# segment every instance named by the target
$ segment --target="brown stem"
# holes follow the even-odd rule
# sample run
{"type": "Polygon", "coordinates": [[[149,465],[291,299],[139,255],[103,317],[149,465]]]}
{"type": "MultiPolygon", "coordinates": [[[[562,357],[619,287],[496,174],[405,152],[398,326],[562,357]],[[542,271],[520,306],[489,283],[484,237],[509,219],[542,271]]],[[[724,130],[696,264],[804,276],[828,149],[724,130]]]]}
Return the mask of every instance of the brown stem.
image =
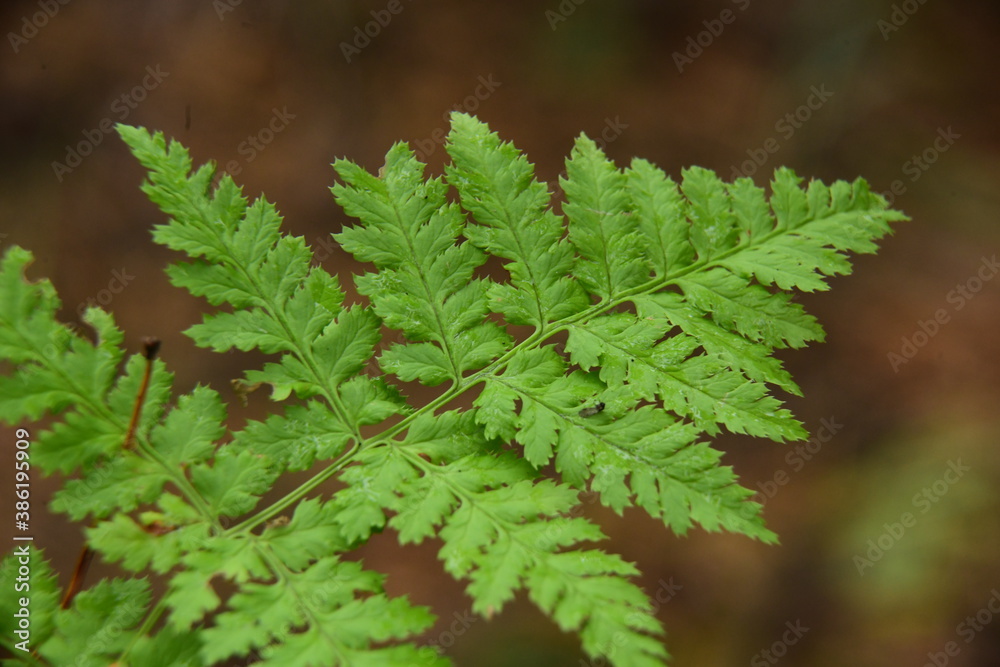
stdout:
{"type": "MultiPolygon", "coordinates": [[[[160,340],[151,337],[143,339],[144,355],[147,361],[124,441],[123,449],[127,450],[129,448],[135,432],[145,399],[151,374],[154,359],[160,346],[160,340]]],[[[61,603],[61,609],[68,609],[76,595],[81,589],[85,576],[95,552],[85,545],[78,558],[72,578],[61,603]]]]}
{"type": "Polygon", "coordinates": [[[82,587],[84,577],[91,561],[94,553],[88,546],[85,546],[79,555],[72,578],[61,603],[61,609],[68,609],[76,595],[82,587]]]}
{"type": "Polygon", "coordinates": [[[144,339],[144,355],[147,361],[143,376],[124,441],[123,449],[127,450],[130,446],[137,426],[144,402],[151,374],[154,359],[161,343],[158,339],[149,337],[144,339]]]}

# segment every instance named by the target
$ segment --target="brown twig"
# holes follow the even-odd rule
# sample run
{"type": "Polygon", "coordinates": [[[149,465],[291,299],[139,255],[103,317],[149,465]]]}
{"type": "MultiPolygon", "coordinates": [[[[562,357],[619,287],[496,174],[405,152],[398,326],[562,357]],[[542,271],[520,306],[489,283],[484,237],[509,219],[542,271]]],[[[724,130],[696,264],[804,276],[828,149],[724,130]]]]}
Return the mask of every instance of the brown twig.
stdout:
{"type": "Polygon", "coordinates": [[[144,338],[144,354],[147,362],[124,441],[123,449],[129,449],[140,417],[151,374],[154,359],[160,347],[160,342],[157,338],[144,338]]]}
{"type": "MultiPolygon", "coordinates": [[[[144,350],[144,355],[147,361],[124,441],[123,450],[129,449],[132,440],[137,426],[144,402],[150,379],[154,360],[160,346],[160,341],[155,338],[147,338],[143,340],[144,350]]],[[[81,590],[83,581],[94,553],[88,546],[84,546],[77,561],[72,578],[61,603],[61,609],[69,608],[77,593],[81,590]]]]}
{"type": "Polygon", "coordinates": [[[76,595],[81,589],[85,575],[93,556],[93,551],[85,545],[78,558],[71,581],[61,602],[61,609],[68,609],[76,595]]]}

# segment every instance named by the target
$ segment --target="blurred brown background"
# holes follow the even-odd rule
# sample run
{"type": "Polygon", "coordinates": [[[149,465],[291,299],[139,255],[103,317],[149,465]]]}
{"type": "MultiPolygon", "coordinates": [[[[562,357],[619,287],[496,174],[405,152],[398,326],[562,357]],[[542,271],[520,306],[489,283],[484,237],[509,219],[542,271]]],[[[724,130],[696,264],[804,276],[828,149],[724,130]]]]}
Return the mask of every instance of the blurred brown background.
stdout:
{"type": "MultiPolygon", "coordinates": [[[[588,507],[613,540],[604,545],[640,565],[647,591],[665,601],[660,610],[676,665],[981,666],[1000,665],[1000,524],[997,398],[1000,283],[996,275],[1000,118],[997,66],[1000,5],[974,1],[688,2],[553,0],[546,2],[321,2],[38,0],[6,3],[0,13],[3,159],[0,163],[0,250],[16,243],[35,252],[34,277],[50,276],[63,298],[67,322],[91,299],[113,311],[134,349],[143,335],[158,335],[180,391],[208,382],[235,403],[227,382],[259,358],[199,351],[181,334],[208,306],[169,285],[162,269],[175,256],[150,242],[150,227],[163,218],[137,189],[143,173],[117,137],[100,129],[118,120],[163,131],[188,145],[197,163],[214,160],[232,173],[248,194],[277,202],[290,232],[305,236],[317,251],[346,220],[329,195],[333,159],[344,155],[375,170],[393,141],[408,140],[439,170],[446,113],[456,107],[476,114],[530,155],[542,180],[554,181],[577,133],[604,137],[608,154],[623,164],[636,155],[651,159],[676,178],[687,165],[709,166],[729,180],[737,169],[763,184],[780,164],[825,180],[864,176],[910,215],[877,257],[859,258],[853,276],[834,279],[832,292],[802,299],[828,330],[828,342],[782,355],[806,394],[788,405],[813,433],[836,432],[803,456],[792,447],[727,435],[717,441],[748,487],[767,492],[766,517],[783,545],[769,548],[739,537],[698,532],[679,539],[635,510],[622,517],[588,507]]],[[[434,607],[442,621],[425,639],[439,643],[460,666],[585,665],[574,638],[564,636],[523,599],[491,621],[458,622],[470,609],[461,587],[441,573],[434,546],[400,549],[387,532],[364,549],[367,565],[389,572],[388,589],[434,607]]],[[[37,540],[54,560],[65,586],[81,542],[80,528],[36,510],[37,540]]],[[[334,248],[323,263],[345,281],[361,268],[334,248]]],[[[266,397],[255,397],[234,423],[268,409],[266,397]]],[[[54,480],[36,480],[36,494],[52,492],[54,480]]],[[[10,453],[13,437],[4,430],[2,451],[10,453]]]]}

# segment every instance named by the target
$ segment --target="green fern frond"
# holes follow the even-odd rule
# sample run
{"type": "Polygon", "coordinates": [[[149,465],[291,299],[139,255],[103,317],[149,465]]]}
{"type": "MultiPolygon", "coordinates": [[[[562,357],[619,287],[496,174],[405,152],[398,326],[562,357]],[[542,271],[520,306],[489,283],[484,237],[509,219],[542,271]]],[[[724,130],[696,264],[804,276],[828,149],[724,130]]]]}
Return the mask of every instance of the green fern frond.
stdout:
{"type": "MultiPolygon", "coordinates": [[[[270,385],[277,413],[230,433],[223,396],[205,385],[175,396],[165,363],[126,353],[111,316],[96,308],[85,313],[94,340],[56,321],[59,302],[51,283],[26,280],[29,252],[11,247],[0,262],[0,356],[13,370],[0,378],[0,418],[11,424],[52,415],[52,426],[36,436],[31,462],[44,472],[77,475],[56,494],[51,507],[89,525],[88,546],[129,572],[164,580],[155,588],[142,578],[100,581],[60,610],[53,576],[38,551],[31,550],[34,625],[32,664],[199,665],[252,656],[266,666],[449,664],[445,656],[415,640],[435,622],[429,610],[385,593],[384,576],[344,558],[386,528],[403,544],[436,540],[444,570],[465,584],[474,612],[490,618],[522,591],[563,630],[579,633],[585,653],[618,665],[664,665],[668,657],[651,601],[633,582],[637,567],[592,545],[606,539],[598,526],[578,514],[579,492],[589,490],[617,514],[635,505],[682,536],[694,525],[775,542],[749,492],[706,439],[724,430],[787,442],[807,434],[771,391],[801,392],[772,352],[823,339],[823,329],[794,300],[794,292],[826,290],[829,277],[850,273],[849,253],[871,253],[891,222],[904,219],[861,181],[804,184],[788,169],[777,170],[768,193],[745,178],[729,184],[701,167],[684,170],[679,184],[644,159],[620,169],[585,135],[576,141],[559,184],[566,198],[558,210],[526,157],[472,116],[453,114],[444,176],[431,177],[407,145],[393,145],[377,174],[341,158],[336,163],[335,201],[356,221],[334,235],[342,248],[373,269],[352,279],[367,304],[348,303],[339,278],[316,266],[304,240],[281,233],[278,211],[264,198],[250,204],[228,175],[212,187],[213,165],[194,169],[186,148],[137,127],[118,130],[149,175],[142,189],[170,219],[154,229],[154,240],[189,257],[167,269],[172,282],[215,307],[186,333],[201,347],[219,352],[259,350],[273,359],[246,373],[239,386],[270,385]],[[261,503],[285,472],[309,474],[302,486],[261,503]],[[425,405],[407,400],[397,382],[441,387],[425,405]],[[382,346],[382,330],[395,331],[394,343],[382,346]]],[[[9,582],[16,565],[9,556],[0,570],[0,581],[9,582]]]]}

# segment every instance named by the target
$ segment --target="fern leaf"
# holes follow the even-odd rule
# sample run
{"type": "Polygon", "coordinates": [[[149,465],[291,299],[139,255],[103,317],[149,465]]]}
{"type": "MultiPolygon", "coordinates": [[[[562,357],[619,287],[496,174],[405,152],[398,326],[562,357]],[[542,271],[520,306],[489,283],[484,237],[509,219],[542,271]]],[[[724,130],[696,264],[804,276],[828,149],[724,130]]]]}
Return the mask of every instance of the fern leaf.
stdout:
{"type": "MultiPolygon", "coordinates": [[[[175,397],[165,363],[126,353],[111,315],[94,308],[83,315],[91,335],[56,321],[60,303],[50,282],[26,279],[31,254],[14,246],[0,260],[0,357],[12,370],[0,377],[0,418],[9,423],[50,415],[52,426],[33,435],[32,465],[73,476],[55,495],[51,508],[90,523],[88,546],[132,573],[161,575],[166,584],[153,588],[143,579],[104,581],[78,594],[71,610],[58,610],[54,576],[33,550],[36,655],[52,664],[214,664],[242,657],[277,666],[448,664],[433,650],[409,642],[433,623],[431,611],[385,593],[384,576],[343,558],[378,532],[391,530],[402,544],[438,540],[444,570],[465,583],[474,612],[491,617],[522,591],[561,628],[578,634],[589,657],[617,665],[664,665],[668,657],[650,599],[632,582],[636,566],[593,546],[604,534],[577,511],[580,490],[588,489],[617,514],[636,506],[681,535],[697,525],[775,543],[758,505],[707,439],[723,430],[786,442],[807,434],[771,391],[801,392],[772,352],[823,339],[823,329],[795,300],[795,293],[826,290],[830,277],[850,272],[849,253],[870,253],[900,215],[861,181],[805,184],[789,169],[776,170],[769,194],[745,178],[728,184],[706,168],[683,169],[678,182],[640,158],[621,170],[586,136],[576,141],[559,184],[566,198],[559,212],[525,156],[472,116],[453,114],[444,177],[433,177],[405,144],[394,145],[377,175],[345,159],[336,161],[335,199],[356,222],[334,235],[347,251],[374,268],[352,282],[367,303],[349,303],[338,279],[316,265],[303,239],[283,234],[278,210],[264,198],[249,203],[228,175],[212,187],[213,165],[194,168],[186,148],[139,128],[119,127],[120,134],[150,175],[142,188],[170,219],[154,229],[154,240],[188,256],[168,269],[171,281],[214,307],[187,333],[199,346],[219,352],[257,350],[273,358],[235,382],[238,388],[267,383],[280,411],[229,435],[224,398],[206,385],[175,397]],[[393,379],[445,386],[422,404],[404,396],[393,379]],[[295,471],[305,480],[282,496],[270,495],[282,473],[295,471]],[[383,349],[382,330],[399,332],[383,349]]],[[[14,561],[0,566],[0,583],[11,581],[14,561]]]]}
{"type": "Polygon", "coordinates": [[[266,456],[287,470],[303,470],[309,468],[316,459],[331,459],[336,457],[351,439],[352,433],[342,421],[326,407],[315,401],[309,401],[305,406],[295,405],[288,407],[284,416],[272,416],[265,422],[250,421],[244,430],[235,434],[235,441],[241,447],[246,447],[266,456]]]}
{"type": "Polygon", "coordinates": [[[208,536],[209,526],[204,522],[195,522],[188,525],[171,525],[172,515],[150,513],[147,517],[148,521],[142,525],[126,514],[117,514],[107,521],[103,521],[87,531],[89,543],[109,562],[120,562],[125,569],[135,572],[141,572],[147,568],[162,574],[179,564],[184,554],[197,549],[208,536]]]}
{"type": "Polygon", "coordinates": [[[550,196],[544,185],[535,180],[533,167],[520,152],[509,143],[503,143],[485,124],[465,114],[454,113],[446,148],[453,161],[446,169],[447,181],[458,190],[463,208],[473,216],[474,222],[467,225],[465,233],[472,243],[493,255],[509,260],[504,264],[511,277],[510,285],[491,286],[489,293],[490,309],[503,314],[511,324],[531,324],[537,327],[582,310],[589,304],[581,288],[566,275],[574,264],[573,247],[563,238],[564,226],[560,218],[547,208],[550,196]]]}
{"type": "Polygon", "coordinates": [[[194,665],[198,664],[198,654],[200,646],[200,636],[195,632],[178,632],[168,627],[161,630],[154,636],[144,636],[137,638],[130,653],[131,657],[131,664],[147,667],[173,667],[194,665]]]}
{"type": "Polygon", "coordinates": [[[775,285],[783,290],[797,289],[808,292],[827,289],[826,276],[850,273],[850,264],[842,251],[873,251],[873,241],[890,232],[888,222],[901,219],[900,215],[882,209],[877,198],[869,190],[867,184],[860,180],[851,185],[839,183],[830,188],[818,182],[811,183],[806,193],[799,187],[800,179],[786,168],[776,172],[771,200],[777,223],[776,233],[764,237],[767,242],[749,245],[719,263],[742,277],[754,276],[762,285],[775,285]],[[844,226],[854,232],[836,231],[844,226]]]}
{"type": "Polygon", "coordinates": [[[226,417],[225,407],[217,393],[206,387],[198,386],[190,394],[179,396],[177,406],[168,413],[162,423],[155,426],[150,433],[150,442],[167,464],[177,467],[187,464],[204,462],[215,452],[215,442],[225,434],[226,428],[222,425],[226,417]]]}
{"type": "Polygon", "coordinates": [[[29,544],[21,544],[14,547],[11,553],[5,554],[0,565],[0,583],[9,594],[0,597],[0,613],[3,620],[3,631],[0,643],[11,655],[18,655],[19,648],[14,645],[25,641],[24,647],[33,648],[46,642],[53,634],[59,610],[59,594],[57,576],[45,558],[44,551],[29,544]],[[30,642],[28,636],[20,636],[14,631],[19,629],[19,619],[24,618],[25,612],[30,616],[30,642]],[[21,602],[26,598],[30,604],[22,607],[21,602]],[[25,566],[28,571],[27,577],[21,570],[25,566]]]}
{"type": "MultiPolygon", "coordinates": [[[[791,347],[799,349],[811,341],[822,341],[825,335],[815,319],[809,315],[785,293],[771,293],[759,285],[749,283],[721,268],[712,268],[698,274],[697,279],[682,277],[675,282],[685,294],[687,303],[699,311],[710,316],[714,322],[724,329],[738,334],[752,341],[759,342],[775,348],[791,347]]],[[[640,300],[639,307],[648,306],[656,310],[655,302],[664,295],[658,294],[652,298],[640,300]]]]}
{"type": "MultiPolygon", "coordinates": [[[[373,654],[392,652],[372,648],[371,643],[405,637],[427,629],[433,618],[422,608],[410,606],[403,598],[390,599],[381,591],[381,577],[371,572],[362,571],[358,564],[337,562],[335,558],[322,558],[301,572],[287,571],[282,586],[248,583],[228,603],[229,610],[219,616],[214,627],[203,632],[207,640],[201,655],[210,664],[233,655],[244,655],[252,650],[265,649],[273,640],[284,646],[265,650],[265,657],[277,664],[358,664],[375,659],[373,654]],[[362,599],[354,599],[355,592],[370,594],[362,599]],[[292,634],[292,628],[302,628],[306,630],[292,634]],[[291,657],[291,648],[296,648],[297,657],[291,657]]],[[[429,651],[406,651],[411,658],[429,651]]]]}
{"type": "Polygon", "coordinates": [[[750,380],[773,384],[792,394],[801,395],[801,391],[778,359],[771,356],[772,350],[769,346],[752,341],[723,327],[704,317],[703,313],[677,294],[664,292],[636,303],[640,313],[648,319],[664,318],[689,337],[697,340],[708,354],[717,357],[727,366],[744,374],[750,380]]]}
{"type": "Polygon", "coordinates": [[[71,609],[58,613],[54,635],[41,647],[41,654],[53,664],[76,664],[96,666],[109,663],[127,646],[144,615],[150,599],[149,583],[139,579],[125,580],[116,579],[102,582],[76,596],[71,609]]]}
{"type": "Polygon", "coordinates": [[[699,260],[707,261],[731,248],[736,243],[738,230],[736,219],[731,210],[728,195],[722,180],[709,170],[697,167],[683,170],[681,188],[686,200],[686,216],[690,224],[690,241],[699,260]]]}
{"type": "Polygon", "coordinates": [[[476,427],[469,414],[447,413],[445,422],[449,427],[433,426],[430,419],[417,421],[405,439],[382,453],[374,449],[363,465],[347,470],[344,477],[352,485],[335,496],[335,502],[342,508],[337,520],[369,518],[357,524],[344,524],[346,532],[359,525],[362,536],[386,523],[383,510],[395,512],[387,523],[399,532],[400,542],[420,541],[436,533],[445,542],[439,553],[446,569],[457,578],[469,579],[468,592],[474,598],[473,611],[489,616],[500,611],[521,586],[567,630],[582,630],[605,638],[617,633],[637,639],[629,656],[664,655],[662,647],[639,632],[660,633],[659,625],[648,615],[649,603],[638,588],[619,580],[629,593],[625,601],[604,599],[598,592],[617,576],[635,571],[615,557],[594,551],[566,551],[582,542],[603,539],[600,530],[588,521],[563,517],[577,502],[577,492],[567,486],[537,479],[525,463],[510,455],[484,456],[478,453],[487,443],[476,443],[476,427]],[[565,588],[551,590],[553,568],[570,569],[569,561],[588,565],[575,575],[563,570],[560,584],[576,592],[587,591],[605,607],[600,612],[577,606],[584,598],[570,596],[565,588]],[[376,496],[373,489],[386,489],[376,496]]]}
{"type": "Polygon", "coordinates": [[[334,165],[345,184],[331,188],[340,206],[363,223],[335,235],[338,241],[361,261],[371,261],[381,270],[376,274],[367,274],[356,279],[359,290],[371,298],[374,309],[388,327],[401,330],[413,344],[395,344],[379,357],[381,368],[405,381],[417,380],[432,386],[448,380],[458,381],[466,371],[480,368],[508,349],[509,337],[495,324],[482,321],[487,311],[486,282],[471,279],[474,271],[487,257],[470,243],[455,244],[465,227],[458,207],[445,201],[446,187],[440,179],[423,180],[423,166],[406,147],[398,143],[389,153],[378,178],[344,159],[334,165]]]}
{"type": "Polygon", "coordinates": [[[694,256],[694,249],[690,243],[684,201],[675,183],[664,172],[647,161],[636,158],[625,172],[627,193],[630,201],[625,209],[637,218],[640,237],[638,244],[657,278],[664,278],[672,272],[690,264],[694,256]]]}
{"type": "Polygon", "coordinates": [[[270,488],[278,473],[267,460],[249,451],[236,453],[227,448],[217,454],[211,464],[200,463],[191,467],[190,473],[192,485],[207,502],[213,516],[238,517],[248,512],[256,505],[260,495],[270,488]]]}
{"type": "Polygon", "coordinates": [[[628,208],[630,202],[626,186],[627,176],[613,165],[591,139],[582,136],[576,143],[566,166],[567,178],[559,181],[568,199],[563,208],[568,220],[569,240],[579,254],[573,273],[588,291],[605,300],[616,298],[622,293],[645,282],[649,275],[649,268],[644,260],[636,216],[628,208]]]}

